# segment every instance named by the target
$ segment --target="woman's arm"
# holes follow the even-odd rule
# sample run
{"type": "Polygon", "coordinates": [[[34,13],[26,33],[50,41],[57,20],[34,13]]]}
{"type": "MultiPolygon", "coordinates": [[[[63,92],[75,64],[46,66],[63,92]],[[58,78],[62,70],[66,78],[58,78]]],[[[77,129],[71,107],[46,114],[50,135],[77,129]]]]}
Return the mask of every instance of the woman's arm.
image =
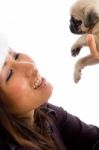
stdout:
{"type": "Polygon", "coordinates": [[[77,117],[70,114],[66,112],[63,108],[52,105],[49,106],[56,112],[57,121],[59,122],[59,125],[61,129],[61,131],[64,141],[65,144],[68,144],[69,148],[78,150],[78,149],[81,150],[94,150],[92,149],[96,146],[98,146],[99,134],[99,128],[93,125],[89,125],[83,122],[77,117]]]}

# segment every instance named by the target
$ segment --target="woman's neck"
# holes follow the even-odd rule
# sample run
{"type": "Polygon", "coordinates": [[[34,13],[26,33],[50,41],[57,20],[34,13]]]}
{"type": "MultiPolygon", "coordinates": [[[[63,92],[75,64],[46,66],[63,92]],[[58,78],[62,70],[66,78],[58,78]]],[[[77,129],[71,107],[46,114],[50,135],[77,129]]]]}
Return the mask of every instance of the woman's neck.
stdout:
{"type": "Polygon", "coordinates": [[[19,118],[26,124],[30,127],[33,127],[34,119],[34,110],[31,111],[26,113],[25,113],[17,117],[19,118]]]}

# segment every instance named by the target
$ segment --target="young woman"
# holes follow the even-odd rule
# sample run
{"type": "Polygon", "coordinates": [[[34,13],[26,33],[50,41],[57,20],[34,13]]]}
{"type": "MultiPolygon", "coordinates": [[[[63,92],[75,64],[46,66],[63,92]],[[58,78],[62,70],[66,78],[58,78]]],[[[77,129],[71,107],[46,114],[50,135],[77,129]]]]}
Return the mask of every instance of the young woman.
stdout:
{"type": "Polygon", "coordinates": [[[0,73],[0,150],[94,150],[98,149],[99,132],[99,128],[95,126],[85,124],[78,118],[68,113],[61,108],[48,103],[48,99],[49,99],[52,93],[52,85],[44,78],[40,75],[35,63],[28,55],[14,52],[15,51],[10,51],[7,56],[4,64],[0,73]]]}

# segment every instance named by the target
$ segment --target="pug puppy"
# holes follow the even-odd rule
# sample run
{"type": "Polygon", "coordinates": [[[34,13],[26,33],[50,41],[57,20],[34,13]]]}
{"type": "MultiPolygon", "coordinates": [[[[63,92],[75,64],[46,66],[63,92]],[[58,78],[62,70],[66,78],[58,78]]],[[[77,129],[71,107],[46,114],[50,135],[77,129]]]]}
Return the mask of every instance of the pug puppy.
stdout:
{"type": "MultiPolygon", "coordinates": [[[[70,11],[70,17],[71,15],[70,22],[70,30],[72,33],[81,35],[73,45],[71,48],[71,55],[75,57],[76,56],[78,55],[80,51],[83,46],[87,46],[86,38],[88,33],[91,31],[91,32],[94,36],[96,44],[97,50],[99,50],[99,0],[78,0],[71,6],[70,11]]],[[[94,58],[91,54],[89,55],[84,57],[78,60],[75,65],[74,70],[74,80],[76,84],[80,79],[81,77],[81,71],[85,66],[92,65],[99,63],[99,60],[94,58]]]]}

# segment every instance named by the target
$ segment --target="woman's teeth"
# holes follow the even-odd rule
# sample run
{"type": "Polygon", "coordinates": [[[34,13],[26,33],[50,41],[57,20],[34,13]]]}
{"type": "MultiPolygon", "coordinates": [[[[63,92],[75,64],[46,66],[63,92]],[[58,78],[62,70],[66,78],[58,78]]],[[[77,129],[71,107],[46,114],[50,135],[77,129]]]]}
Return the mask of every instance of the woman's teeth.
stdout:
{"type": "Polygon", "coordinates": [[[40,86],[42,82],[42,78],[41,77],[37,78],[34,82],[34,84],[33,88],[36,89],[39,87],[40,87],[40,86]]]}

